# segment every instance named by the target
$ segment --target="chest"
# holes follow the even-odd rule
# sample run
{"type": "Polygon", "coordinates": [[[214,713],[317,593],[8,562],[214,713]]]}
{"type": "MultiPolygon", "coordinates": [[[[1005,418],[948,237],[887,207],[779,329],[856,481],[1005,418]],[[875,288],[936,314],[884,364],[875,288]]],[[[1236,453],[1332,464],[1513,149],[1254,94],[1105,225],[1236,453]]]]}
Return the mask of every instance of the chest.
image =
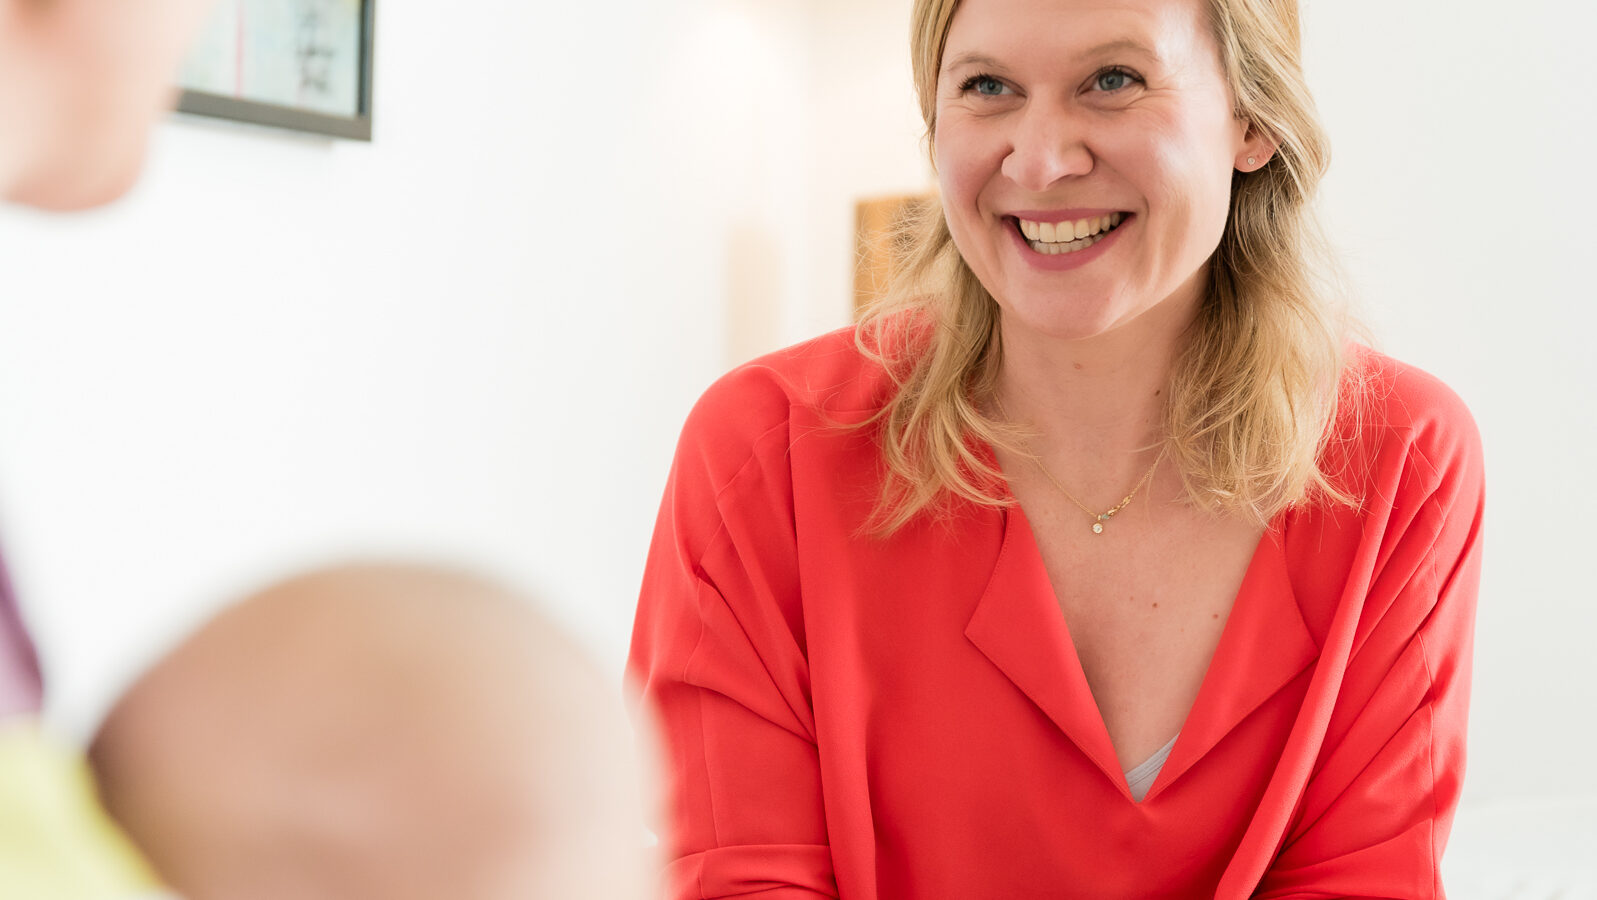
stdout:
{"type": "Polygon", "coordinates": [[[1136,767],[1179,732],[1197,697],[1262,534],[1262,528],[1238,519],[1221,517],[1177,503],[1133,505],[1107,523],[1102,533],[1092,532],[1089,516],[1046,486],[1017,484],[1014,491],[1028,520],[1080,664],[1123,768],[1136,767]]]}

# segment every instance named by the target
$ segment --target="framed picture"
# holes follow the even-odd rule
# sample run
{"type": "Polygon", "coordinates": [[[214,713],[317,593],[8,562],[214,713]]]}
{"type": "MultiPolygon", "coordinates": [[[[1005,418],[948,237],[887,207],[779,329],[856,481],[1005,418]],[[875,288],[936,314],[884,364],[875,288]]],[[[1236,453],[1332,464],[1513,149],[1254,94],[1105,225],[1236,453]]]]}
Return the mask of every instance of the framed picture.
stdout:
{"type": "Polygon", "coordinates": [[[360,140],[371,140],[373,27],[375,0],[220,0],[181,68],[178,111],[360,140]]]}

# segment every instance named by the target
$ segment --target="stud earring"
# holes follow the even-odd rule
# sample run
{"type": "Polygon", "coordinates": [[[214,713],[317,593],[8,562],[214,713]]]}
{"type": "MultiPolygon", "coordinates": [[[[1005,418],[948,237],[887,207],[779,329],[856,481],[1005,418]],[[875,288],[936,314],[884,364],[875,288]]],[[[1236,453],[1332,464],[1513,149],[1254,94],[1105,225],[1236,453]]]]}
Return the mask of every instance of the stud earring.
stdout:
{"type": "Polygon", "coordinates": [[[1256,164],[1256,157],[1249,157],[1247,161],[1250,166],[1256,164]]]}

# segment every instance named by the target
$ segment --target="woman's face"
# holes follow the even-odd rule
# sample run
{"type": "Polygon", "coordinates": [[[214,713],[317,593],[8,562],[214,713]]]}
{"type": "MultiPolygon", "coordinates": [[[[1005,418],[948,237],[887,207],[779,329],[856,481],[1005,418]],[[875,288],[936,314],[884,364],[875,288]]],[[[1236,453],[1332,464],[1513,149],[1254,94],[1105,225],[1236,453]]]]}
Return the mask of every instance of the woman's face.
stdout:
{"type": "Polygon", "coordinates": [[[1015,327],[1074,341],[1111,331],[1161,304],[1189,316],[1200,299],[1205,263],[1220,241],[1226,220],[1233,169],[1263,166],[1269,149],[1234,114],[1202,0],[963,0],[951,23],[938,82],[935,146],[945,213],[956,247],[1004,311],[1006,332],[1015,327]]]}

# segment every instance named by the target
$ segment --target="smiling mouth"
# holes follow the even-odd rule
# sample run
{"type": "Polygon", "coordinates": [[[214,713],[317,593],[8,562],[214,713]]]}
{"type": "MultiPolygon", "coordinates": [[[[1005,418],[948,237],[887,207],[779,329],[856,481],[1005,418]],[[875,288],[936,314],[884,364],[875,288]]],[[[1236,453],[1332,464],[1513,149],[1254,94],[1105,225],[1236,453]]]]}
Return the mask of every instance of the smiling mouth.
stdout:
{"type": "Polygon", "coordinates": [[[1117,212],[1108,215],[1072,221],[1052,222],[1038,222],[1016,218],[1012,220],[1016,229],[1035,253],[1047,255],[1055,255],[1074,252],[1088,248],[1118,227],[1129,214],[1117,212]]]}

